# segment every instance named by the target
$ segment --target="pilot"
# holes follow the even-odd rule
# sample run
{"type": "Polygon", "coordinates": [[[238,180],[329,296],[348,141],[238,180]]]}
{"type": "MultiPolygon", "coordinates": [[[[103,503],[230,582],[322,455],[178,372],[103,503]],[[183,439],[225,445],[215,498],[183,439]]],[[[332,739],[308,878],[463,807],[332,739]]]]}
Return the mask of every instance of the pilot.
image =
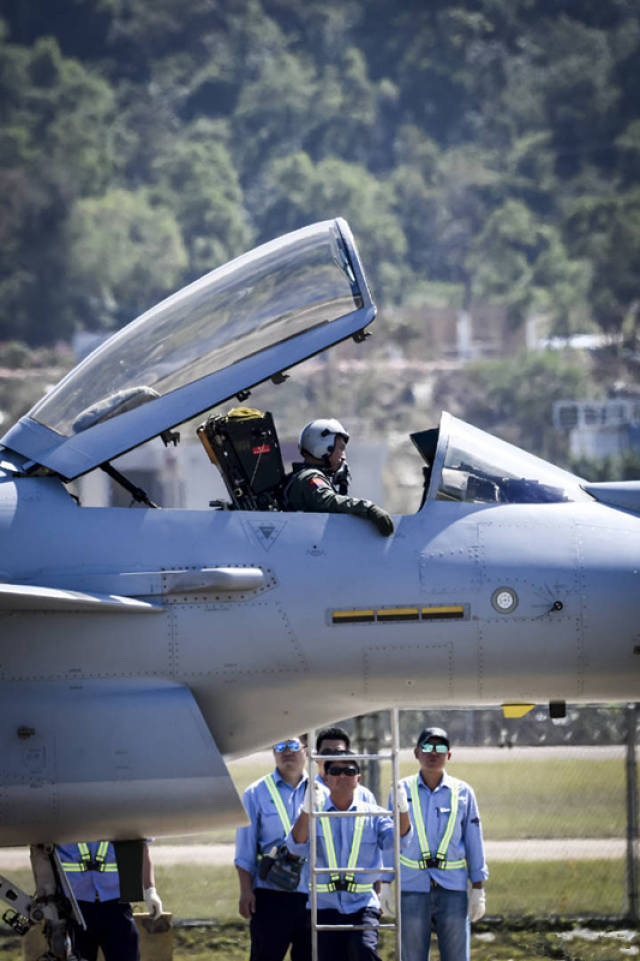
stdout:
{"type": "Polygon", "coordinates": [[[311,953],[308,913],[306,906],[308,891],[308,868],[305,860],[291,856],[284,845],[284,840],[296,819],[305,794],[308,778],[305,772],[307,752],[302,738],[290,737],[275,744],[273,748],[275,767],[273,772],[249,785],[241,798],[251,824],[237,830],[235,862],[240,886],[239,913],[250,922],[251,953],[249,961],[282,961],[291,944],[291,961],[310,961],[311,953]]]}
{"type": "MultiPolygon", "coordinates": [[[[61,864],[85,921],[87,930],[82,929],[75,920],[71,920],[71,933],[76,953],[85,961],[96,961],[98,949],[102,949],[105,961],[139,961],[139,938],[130,903],[120,901],[120,879],[113,845],[105,841],[56,845],[61,864]]],[[[143,847],[142,880],[144,900],[151,918],[156,919],[163,913],[162,903],[155,889],[154,873],[147,843],[143,847]]]]}
{"type": "MultiPolygon", "coordinates": [[[[362,812],[362,816],[340,817],[320,817],[316,818],[317,844],[317,867],[322,868],[352,868],[351,872],[321,873],[317,887],[317,922],[322,925],[350,925],[350,930],[318,931],[318,961],[381,961],[377,951],[379,916],[379,899],[373,887],[382,863],[382,851],[392,850],[394,833],[393,816],[379,814],[379,808],[357,798],[356,793],[360,778],[358,761],[347,752],[339,761],[327,762],[327,781],[329,792],[320,796],[321,810],[338,812],[353,811],[362,812]]],[[[311,792],[307,791],[300,813],[287,839],[287,846],[294,855],[308,856],[311,792]]],[[[406,793],[398,787],[398,801],[401,847],[405,847],[410,837],[411,830],[406,793]]]]}
{"type": "Polygon", "coordinates": [[[371,521],[383,536],[390,536],[394,530],[393,520],[387,512],[370,501],[362,498],[354,498],[338,492],[332,480],[343,467],[349,434],[337,419],[317,419],[306,425],[300,434],[299,449],[305,461],[292,464],[293,476],[285,489],[284,498],[287,510],[352,514],[371,521]]]}
{"type": "Polygon", "coordinates": [[[488,878],[479,813],[473,789],[465,782],[450,776],[444,769],[451,756],[449,734],[439,726],[422,729],[417,739],[414,755],[419,765],[419,772],[401,781],[410,802],[413,832],[408,846],[401,855],[402,961],[429,961],[431,927],[435,927],[441,961],[468,961],[470,949],[470,921],[477,921],[485,914],[485,895],[482,882],[488,878]],[[470,881],[471,887],[469,897],[466,890],[470,881]]]}

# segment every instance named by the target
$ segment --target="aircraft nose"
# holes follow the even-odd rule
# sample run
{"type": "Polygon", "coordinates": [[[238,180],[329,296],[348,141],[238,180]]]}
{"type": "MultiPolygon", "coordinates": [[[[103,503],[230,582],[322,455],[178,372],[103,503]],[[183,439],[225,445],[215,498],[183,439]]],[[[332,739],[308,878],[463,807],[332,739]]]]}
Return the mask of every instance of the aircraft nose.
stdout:
{"type": "Polygon", "coordinates": [[[584,681],[584,695],[596,697],[605,680],[618,678],[621,685],[629,690],[624,696],[632,700],[636,698],[640,676],[640,523],[629,517],[630,523],[607,526],[585,525],[580,527],[578,533],[578,585],[581,601],[581,632],[583,647],[584,681]]]}

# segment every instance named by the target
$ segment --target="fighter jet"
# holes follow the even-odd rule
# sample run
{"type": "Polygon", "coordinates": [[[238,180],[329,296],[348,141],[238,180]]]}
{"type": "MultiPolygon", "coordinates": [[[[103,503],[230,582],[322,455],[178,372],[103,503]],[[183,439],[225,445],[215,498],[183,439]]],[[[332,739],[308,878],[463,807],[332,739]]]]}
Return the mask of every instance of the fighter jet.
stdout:
{"type": "Polygon", "coordinates": [[[362,343],[376,312],[354,239],[344,219],[313,224],[248,252],[171,296],[122,329],[85,359],[0,439],[0,845],[46,844],[84,839],[132,839],[202,830],[244,821],[243,811],[225,761],[300,730],[386,707],[509,705],[516,712],[538,703],[621,701],[637,699],[640,658],[640,483],[592,484],[444,413],[439,425],[414,434],[417,475],[424,472],[424,495],[419,509],[395,518],[395,533],[386,539],[358,516],[283,512],[279,492],[284,477],[274,416],[225,417],[230,404],[245,404],[252,387],[270,379],[280,384],[294,365],[348,337],[362,343]],[[222,470],[230,500],[205,510],[159,509],[110,465],[113,458],[207,411],[200,430],[204,453],[222,470]],[[102,466],[146,505],[141,509],[83,507],[67,489],[70,481],[102,466]]]}

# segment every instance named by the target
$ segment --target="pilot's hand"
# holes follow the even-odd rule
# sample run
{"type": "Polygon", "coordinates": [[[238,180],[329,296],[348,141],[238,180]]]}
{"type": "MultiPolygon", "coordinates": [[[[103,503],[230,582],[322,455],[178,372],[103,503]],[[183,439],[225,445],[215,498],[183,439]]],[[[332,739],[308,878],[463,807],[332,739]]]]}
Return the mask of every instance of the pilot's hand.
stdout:
{"type": "Polygon", "coordinates": [[[381,891],[379,897],[381,910],[383,914],[391,916],[395,915],[396,912],[395,899],[393,895],[391,882],[382,882],[381,891]]]}
{"type": "Polygon", "coordinates": [[[368,511],[369,517],[373,522],[382,536],[390,536],[394,531],[394,524],[390,515],[381,508],[372,503],[368,511]]]}
{"type": "Polygon", "coordinates": [[[479,920],[484,916],[486,909],[486,896],[483,888],[471,888],[469,900],[469,913],[471,921],[475,922],[479,920]]]}
{"type": "Polygon", "coordinates": [[[239,913],[248,921],[255,912],[256,903],[253,889],[248,891],[242,891],[240,895],[239,904],[239,913]]]}
{"type": "Polygon", "coordinates": [[[156,891],[155,887],[151,886],[143,890],[143,895],[145,904],[149,915],[151,919],[159,918],[163,912],[162,902],[156,891]]]}

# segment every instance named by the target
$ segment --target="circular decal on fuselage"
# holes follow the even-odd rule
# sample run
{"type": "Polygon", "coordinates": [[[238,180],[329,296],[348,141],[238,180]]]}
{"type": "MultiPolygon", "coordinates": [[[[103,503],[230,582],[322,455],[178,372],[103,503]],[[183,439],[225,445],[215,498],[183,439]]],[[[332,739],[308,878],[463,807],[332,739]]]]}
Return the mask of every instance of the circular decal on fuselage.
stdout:
{"type": "Polygon", "coordinates": [[[518,597],[515,591],[509,587],[503,586],[496,589],[493,593],[491,599],[491,604],[496,611],[501,614],[510,614],[518,607],[518,597]]]}

